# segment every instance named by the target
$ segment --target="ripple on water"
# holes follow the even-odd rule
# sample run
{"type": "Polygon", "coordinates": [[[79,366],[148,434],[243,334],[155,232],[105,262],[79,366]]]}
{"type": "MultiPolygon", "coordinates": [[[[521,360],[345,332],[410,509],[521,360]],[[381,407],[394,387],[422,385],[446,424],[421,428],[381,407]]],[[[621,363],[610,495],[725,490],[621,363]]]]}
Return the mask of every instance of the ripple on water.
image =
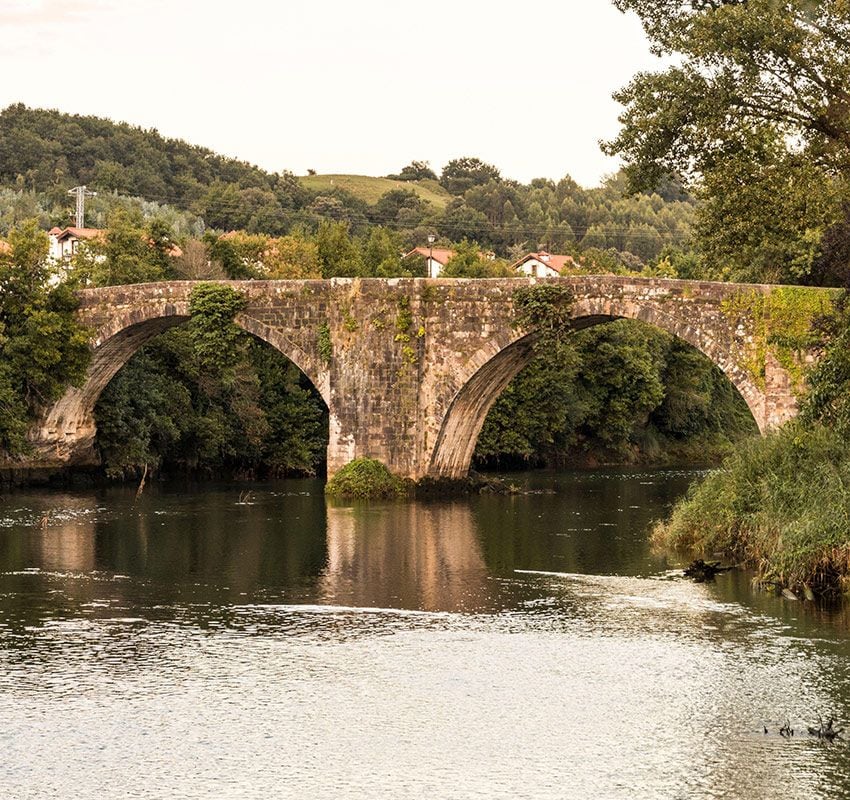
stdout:
{"type": "Polygon", "coordinates": [[[0,550],[0,798],[401,798],[785,798],[850,796],[850,753],[845,742],[831,747],[805,737],[787,741],[776,733],[786,719],[799,729],[817,713],[844,712],[850,700],[850,654],[845,634],[798,609],[736,593],[729,577],[712,587],[676,580],[668,565],[647,558],[641,532],[621,522],[653,513],[653,492],[663,490],[668,473],[640,472],[626,476],[575,476],[573,494],[478,499],[468,504],[390,507],[336,514],[297,487],[256,493],[256,506],[236,506],[232,490],[201,498],[162,498],[164,515],[129,509],[126,499],[81,502],[99,513],[75,517],[65,528],[41,533],[25,527],[42,509],[36,501],[4,516],[17,519],[0,550]],[[594,496],[578,506],[588,485],[594,496]]]}

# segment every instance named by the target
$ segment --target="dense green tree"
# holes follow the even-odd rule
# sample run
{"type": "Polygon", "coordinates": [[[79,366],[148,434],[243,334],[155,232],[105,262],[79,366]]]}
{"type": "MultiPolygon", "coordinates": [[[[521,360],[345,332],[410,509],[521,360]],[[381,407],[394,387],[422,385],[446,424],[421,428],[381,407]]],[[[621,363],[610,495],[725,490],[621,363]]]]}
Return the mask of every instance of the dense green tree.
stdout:
{"type": "Polygon", "coordinates": [[[633,321],[621,321],[569,335],[557,348],[546,342],[535,358],[504,391],[488,416],[475,450],[478,463],[496,465],[562,465],[567,463],[696,460],[703,463],[727,452],[731,443],[754,434],[757,429],[746,404],[727,378],[706,358],[691,347],[665,333],[633,321]]]}
{"type": "Polygon", "coordinates": [[[845,55],[850,44],[850,15],[847,0],[722,0],[687,4],[672,0],[614,0],[620,10],[637,12],[657,54],[669,58],[674,64],[660,73],[641,73],[615,97],[626,106],[621,134],[606,146],[609,153],[623,155],[632,188],[654,188],[671,172],[684,177],[708,201],[700,208],[700,239],[707,259],[722,262],[714,268],[728,267],[734,277],[835,282],[846,276],[848,267],[822,250],[834,242],[827,234],[836,226],[848,227],[847,211],[842,202],[850,187],[850,62],[845,55]],[[758,274],[773,259],[773,272],[758,274]],[[789,223],[780,229],[775,220],[789,223]]]}
{"type": "Polygon", "coordinates": [[[20,175],[24,186],[36,190],[47,190],[60,183],[63,188],[83,183],[104,190],[119,189],[154,200],[172,202],[186,209],[197,194],[197,187],[208,187],[217,181],[272,191],[284,207],[291,207],[301,189],[296,183],[284,176],[272,175],[250,164],[218,155],[207,149],[176,140],[163,138],[158,132],[90,116],[64,114],[54,110],[30,109],[20,103],[5,108],[0,117],[0,181],[10,184],[20,175]]]}
{"type": "Polygon", "coordinates": [[[449,259],[442,273],[442,277],[469,278],[482,278],[505,277],[512,275],[509,265],[503,260],[491,257],[481,251],[477,242],[465,240],[456,246],[453,257],[449,259]]]}
{"type": "Polygon", "coordinates": [[[404,181],[437,180],[437,177],[427,161],[420,161],[414,160],[403,168],[399,174],[387,176],[389,178],[404,181]]]}
{"type": "Polygon", "coordinates": [[[76,300],[67,284],[57,282],[48,258],[48,238],[34,220],[9,233],[10,253],[0,253],[0,449],[13,454],[21,452],[25,447],[24,434],[29,421],[43,407],[59,398],[68,386],[81,381],[89,361],[88,332],[74,320],[76,300]]]}
{"type": "Polygon", "coordinates": [[[491,180],[500,180],[500,172],[495,166],[488,164],[477,158],[467,156],[449,161],[443,169],[440,178],[441,185],[453,195],[461,195],[474,186],[484,184],[491,180]]]}
{"type": "Polygon", "coordinates": [[[98,428],[98,448],[108,473],[117,477],[137,474],[144,468],[215,474],[314,474],[323,464],[327,442],[327,413],[319,396],[296,367],[279,353],[236,329],[230,319],[240,305],[240,297],[227,287],[212,285],[192,298],[193,315],[189,325],[169,331],[144,347],[113,379],[102,394],[95,411],[98,428]]]}
{"type": "Polygon", "coordinates": [[[360,250],[350,234],[348,224],[340,222],[331,222],[327,221],[321,223],[317,235],[317,241],[319,260],[322,276],[326,278],[335,277],[357,277],[364,275],[364,267],[360,250]]]}
{"type": "Polygon", "coordinates": [[[110,217],[108,229],[102,239],[90,240],[81,246],[74,258],[72,269],[78,279],[88,281],[98,286],[129,284],[167,280],[173,276],[173,265],[170,253],[174,244],[168,227],[160,221],[154,219],[145,225],[140,215],[117,208],[110,217]]]}
{"type": "Polygon", "coordinates": [[[401,256],[403,248],[400,234],[383,227],[374,227],[362,241],[362,260],[364,268],[364,274],[375,277],[395,277],[405,274],[405,266],[401,262],[401,256]]]}
{"type": "Polygon", "coordinates": [[[401,189],[396,189],[386,193],[368,210],[368,218],[376,225],[395,225],[407,227],[414,227],[420,223],[427,213],[426,203],[413,191],[401,189]]]}

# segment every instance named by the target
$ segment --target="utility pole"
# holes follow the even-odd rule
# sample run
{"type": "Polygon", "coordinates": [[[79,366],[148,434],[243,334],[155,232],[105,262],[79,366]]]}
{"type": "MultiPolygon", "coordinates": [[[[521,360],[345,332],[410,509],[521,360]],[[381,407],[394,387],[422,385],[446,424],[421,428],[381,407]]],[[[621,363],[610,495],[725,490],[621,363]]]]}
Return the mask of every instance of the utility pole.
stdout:
{"type": "Polygon", "coordinates": [[[75,226],[78,228],[85,228],[85,198],[97,196],[97,192],[88,191],[86,186],[82,185],[69,190],[68,194],[76,197],[76,203],[75,226]]]}

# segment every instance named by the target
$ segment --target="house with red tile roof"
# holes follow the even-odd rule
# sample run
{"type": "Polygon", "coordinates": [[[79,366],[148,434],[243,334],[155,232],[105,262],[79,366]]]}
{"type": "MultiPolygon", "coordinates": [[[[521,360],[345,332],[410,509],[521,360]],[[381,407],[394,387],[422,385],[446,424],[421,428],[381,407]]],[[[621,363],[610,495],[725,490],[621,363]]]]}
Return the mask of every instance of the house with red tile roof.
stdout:
{"type": "Polygon", "coordinates": [[[575,269],[579,266],[572,256],[566,255],[551,254],[545,251],[530,252],[512,265],[513,269],[522,274],[532,277],[557,277],[562,274],[567,274],[571,269],[575,269]]]}
{"type": "Polygon", "coordinates": [[[81,242],[92,241],[103,241],[106,233],[103,229],[70,227],[63,229],[54,226],[48,233],[50,241],[50,257],[56,261],[66,261],[74,256],[81,242]]]}
{"type": "Polygon", "coordinates": [[[406,259],[414,255],[418,255],[424,257],[426,262],[426,277],[431,278],[437,278],[442,272],[449,260],[455,255],[455,251],[450,249],[434,247],[417,247],[402,256],[402,260],[406,259]]]}

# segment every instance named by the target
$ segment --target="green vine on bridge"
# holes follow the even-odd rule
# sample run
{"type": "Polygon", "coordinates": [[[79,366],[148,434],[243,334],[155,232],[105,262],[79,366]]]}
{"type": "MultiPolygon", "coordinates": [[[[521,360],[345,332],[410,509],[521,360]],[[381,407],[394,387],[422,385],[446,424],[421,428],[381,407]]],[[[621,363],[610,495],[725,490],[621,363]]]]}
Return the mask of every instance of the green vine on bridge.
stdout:
{"type": "Polygon", "coordinates": [[[329,366],[331,362],[333,354],[333,345],[331,337],[330,326],[326,322],[319,326],[318,335],[318,351],[320,360],[325,366],[329,366]]]}
{"type": "MultiPolygon", "coordinates": [[[[411,344],[412,340],[411,329],[413,325],[413,315],[411,309],[410,297],[402,296],[398,302],[398,312],[396,317],[395,326],[397,332],[394,337],[394,341],[402,344],[402,355],[405,366],[412,366],[416,361],[416,353],[411,344]]],[[[421,334],[424,335],[424,327],[421,334]]]]}
{"type": "Polygon", "coordinates": [[[195,354],[202,369],[221,378],[225,384],[231,382],[233,369],[239,358],[238,344],[244,332],[232,321],[246,306],[246,299],[241,293],[226,285],[209,282],[203,282],[194,287],[189,295],[189,310],[191,317],[188,328],[195,354]]]}
{"type": "Polygon", "coordinates": [[[572,317],[575,295],[569,286],[544,284],[525,287],[516,290],[513,295],[515,316],[514,327],[527,332],[536,332],[535,349],[555,350],[565,346],[572,330],[572,317]]]}
{"type": "Polygon", "coordinates": [[[816,321],[831,313],[836,295],[835,291],[809,287],[783,286],[774,288],[767,294],[751,291],[744,291],[721,303],[721,311],[732,321],[745,324],[752,338],[752,344],[747,355],[742,357],[740,365],[750,374],[761,390],[765,389],[765,361],[770,352],[790,376],[795,394],[802,394],[805,383],[805,355],[818,343],[816,321]]]}

